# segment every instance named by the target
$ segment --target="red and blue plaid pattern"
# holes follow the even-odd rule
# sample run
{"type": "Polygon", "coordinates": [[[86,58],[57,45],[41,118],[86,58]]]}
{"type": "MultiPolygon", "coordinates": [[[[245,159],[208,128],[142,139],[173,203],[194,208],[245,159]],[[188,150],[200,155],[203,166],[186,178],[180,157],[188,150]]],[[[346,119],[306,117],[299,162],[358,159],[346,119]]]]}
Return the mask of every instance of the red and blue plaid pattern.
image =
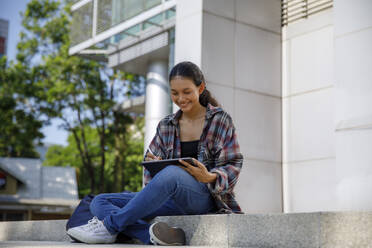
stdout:
{"type": "MultiPolygon", "coordinates": [[[[220,108],[208,104],[207,108],[206,117],[203,130],[198,147],[198,159],[206,166],[209,171],[217,174],[217,179],[215,183],[208,183],[208,187],[216,202],[219,213],[242,213],[240,207],[235,199],[233,190],[238,178],[243,162],[243,157],[240,152],[232,119],[228,114],[220,108]]],[[[163,159],[179,158],[181,154],[179,122],[182,113],[180,109],[177,113],[168,116],[161,120],[157,127],[156,134],[149,146],[145,158],[150,149],[155,156],[159,156],[163,159]]],[[[151,179],[150,173],[144,168],[144,184],[146,185],[151,179]]]]}

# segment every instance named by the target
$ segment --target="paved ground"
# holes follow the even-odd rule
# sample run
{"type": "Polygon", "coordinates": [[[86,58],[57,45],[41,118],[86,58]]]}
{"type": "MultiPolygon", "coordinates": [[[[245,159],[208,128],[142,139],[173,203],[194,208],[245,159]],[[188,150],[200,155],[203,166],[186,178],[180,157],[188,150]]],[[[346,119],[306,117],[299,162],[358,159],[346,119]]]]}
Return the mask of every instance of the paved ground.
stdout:
{"type": "MultiPolygon", "coordinates": [[[[2,241],[4,242],[0,242],[0,247],[3,248],[40,248],[38,247],[47,248],[51,247],[56,248],[81,248],[79,247],[85,248],[89,247],[98,248],[136,248],[155,247],[153,246],[147,245],[125,244],[97,244],[91,245],[80,243],[61,242],[39,241],[2,241]]],[[[190,247],[190,246],[166,246],[169,247],[175,247],[180,248],[185,247],[183,248],[190,247]]],[[[205,246],[192,246],[194,248],[203,247],[207,247],[205,246]]]]}

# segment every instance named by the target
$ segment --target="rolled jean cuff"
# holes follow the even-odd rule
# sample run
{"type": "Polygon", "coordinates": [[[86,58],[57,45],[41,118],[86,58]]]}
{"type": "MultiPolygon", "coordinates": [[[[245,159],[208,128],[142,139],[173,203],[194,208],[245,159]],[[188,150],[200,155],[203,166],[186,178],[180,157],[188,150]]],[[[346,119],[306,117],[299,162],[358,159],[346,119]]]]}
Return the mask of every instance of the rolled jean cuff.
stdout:
{"type": "Polygon", "coordinates": [[[109,224],[108,221],[109,221],[107,217],[103,220],[103,223],[106,228],[109,232],[110,234],[114,235],[118,234],[118,232],[112,229],[109,224]]]}

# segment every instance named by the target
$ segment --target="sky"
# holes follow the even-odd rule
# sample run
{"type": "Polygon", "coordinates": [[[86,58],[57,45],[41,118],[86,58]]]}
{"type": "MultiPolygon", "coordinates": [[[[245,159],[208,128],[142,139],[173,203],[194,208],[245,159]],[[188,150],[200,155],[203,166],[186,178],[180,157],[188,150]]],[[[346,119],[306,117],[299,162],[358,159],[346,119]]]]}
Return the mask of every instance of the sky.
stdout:
{"type": "MultiPolygon", "coordinates": [[[[22,29],[22,24],[21,26],[22,18],[20,13],[25,11],[28,0],[0,0],[0,19],[6,19],[9,23],[8,31],[7,52],[7,56],[9,60],[14,60],[16,56],[16,46],[19,40],[19,34],[22,29]]],[[[44,143],[55,144],[67,145],[67,132],[58,128],[58,125],[62,122],[58,121],[53,121],[51,126],[46,127],[42,129],[43,134],[44,132],[45,137],[43,140],[44,143]]]]}

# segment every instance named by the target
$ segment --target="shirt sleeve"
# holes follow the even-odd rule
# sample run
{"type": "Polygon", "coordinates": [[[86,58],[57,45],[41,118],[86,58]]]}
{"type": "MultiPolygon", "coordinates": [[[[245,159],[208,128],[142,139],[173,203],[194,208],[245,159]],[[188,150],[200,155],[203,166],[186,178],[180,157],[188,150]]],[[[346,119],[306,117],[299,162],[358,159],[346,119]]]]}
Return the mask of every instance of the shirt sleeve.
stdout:
{"type": "Polygon", "coordinates": [[[221,194],[221,195],[232,192],[235,185],[239,176],[243,161],[243,157],[240,151],[239,145],[237,141],[235,129],[230,116],[227,116],[226,120],[221,124],[221,128],[218,137],[220,137],[217,143],[217,149],[215,161],[217,166],[209,171],[212,173],[217,173],[217,180],[213,183],[208,183],[208,188],[212,194],[221,194]]]}
{"type": "MultiPolygon", "coordinates": [[[[152,153],[154,155],[163,159],[165,158],[164,144],[162,139],[161,132],[161,122],[160,122],[157,127],[155,136],[154,137],[151,142],[150,141],[149,147],[146,151],[144,157],[144,161],[146,157],[147,157],[148,153],[152,153]]],[[[152,178],[148,170],[144,167],[144,185],[146,186],[152,178]]]]}

